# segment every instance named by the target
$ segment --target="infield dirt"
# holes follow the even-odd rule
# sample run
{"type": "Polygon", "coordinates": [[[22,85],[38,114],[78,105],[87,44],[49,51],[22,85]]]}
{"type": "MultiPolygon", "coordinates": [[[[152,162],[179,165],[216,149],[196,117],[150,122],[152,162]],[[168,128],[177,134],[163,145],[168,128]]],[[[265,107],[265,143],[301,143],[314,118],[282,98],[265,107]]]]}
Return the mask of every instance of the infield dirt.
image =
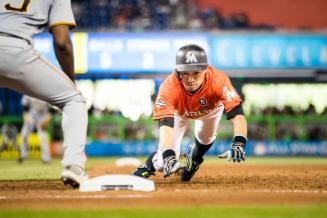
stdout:
{"type": "MultiPolygon", "coordinates": [[[[327,165],[275,165],[233,164],[220,165],[204,163],[190,183],[181,183],[179,177],[175,175],[164,179],[161,173],[149,178],[156,183],[156,190],[152,192],[118,191],[109,191],[89,193],[82,193],[62,184],[60,180],[12,181],[0,181],[0,208],[33,208],[37,209],[50,208],[67,209],[71,208],[96,209],[143,207],[193,207],[226,205],[230,206],[249,205],[276,205],[327,204],[327,165]]],[[[114,165],[98,165],[88,170],[90,177],[108,174],[130,174],[135,167],[118,167],[114,165]]]]}

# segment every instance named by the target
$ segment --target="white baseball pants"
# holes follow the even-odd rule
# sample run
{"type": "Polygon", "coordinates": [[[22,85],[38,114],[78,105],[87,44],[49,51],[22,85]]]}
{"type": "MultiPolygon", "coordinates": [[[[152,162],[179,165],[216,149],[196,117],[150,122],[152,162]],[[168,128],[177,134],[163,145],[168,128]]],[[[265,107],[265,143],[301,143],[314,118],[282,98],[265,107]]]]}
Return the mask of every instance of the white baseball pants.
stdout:
{"type": "MultiPolygon", "coordinates": [[[[195,120],[194,133],[197,140],[202,144],[206,145],[212,143],[216,139],[217,131],[224,109],[223,105],[220,105],[208,114],[199,118],[195,120]]],[[[181,143],[184,135],[188,127],[189,119],[182,118],[175,114],[174,121],[173,136],[174,150],[176,154],[176,158],[179,159],[180,153],[181,143]]],[[[156,170],[162,171],[163,167],[163,163],[162,152],[159,146],[157,152],[153,158],[153,163],[156,170]]]]}

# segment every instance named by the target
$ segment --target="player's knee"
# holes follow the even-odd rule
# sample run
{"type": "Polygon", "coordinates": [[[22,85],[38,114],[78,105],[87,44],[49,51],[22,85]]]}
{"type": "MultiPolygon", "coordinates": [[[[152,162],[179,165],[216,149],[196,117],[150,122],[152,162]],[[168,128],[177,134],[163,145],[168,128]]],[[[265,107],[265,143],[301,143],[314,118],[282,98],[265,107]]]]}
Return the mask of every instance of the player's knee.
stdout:
{"type": "Polygon", "coordinates": [[[85,105],[86,108],[86,99],[82,94],[78,93],[78,94],[73,95],[66,98],[62,101],[58,102],[55,106],[56,106],[62,110],[65,106],[75,104],[81,104],[81,106],[83,106],[85,105]]]}
{"type": "Polygon", "coordinates": [[[80,103],[86,104],[86,98],[81,94],[75,96],[74,97],[72,100],[73,101],[80,103]]]}
{"type": "Polygon", "coordinates": [[[199,142],[204,145],[208,145],[215,141],[216,137],[215,135],[210,137],[206,136],[207,137],[203,136],[198,136],[196,137],[198,141],[199,142]]]}

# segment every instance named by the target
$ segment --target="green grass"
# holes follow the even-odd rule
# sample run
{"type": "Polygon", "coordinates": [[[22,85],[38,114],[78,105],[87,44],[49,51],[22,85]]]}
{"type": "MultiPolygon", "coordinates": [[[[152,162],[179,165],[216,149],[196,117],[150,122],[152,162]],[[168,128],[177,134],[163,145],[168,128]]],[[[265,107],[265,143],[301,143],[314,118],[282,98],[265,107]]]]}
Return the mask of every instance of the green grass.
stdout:
{"type": "MultiPolygon", "coordinates": [[[[16,160],[0,159],[0,180],[31,180],[38,179],[36,180],[47,179],[56,179],[60,178],[60,174],[62,170],[62,167],[60,163],[61,159],[53,159],[51,164],[46,165],[41,163],[40,159],[29,159],[20,164],[17,163],[16,160]]],[[[87,164],[87,168],[89,169],[96,165],[101,165],[112,164],[116,161],[117,157],[105,157],[100,158],[88,158],[87,164]]],[[[143,161],[146,158],[139,158],[143,161]]]]}
{"type": "Polygon", "coordinates": [[[85,218],[90,217],[103,218],[107,217],[118,218],[125,218],[129,217],[138,218],[154,218],[152,217],[161,218],[189,218],[193,217],[200,218],[213,218],[217,217],[222,218],[297,218],[325,218],[327,213],[327,207],[324,205],[312,206],[309,205],[305,206],[266,206],[234,207],[212,207],[190,208],[155,208],[157,209],[144,208],[146,209],[138,208],[103,210],[30,210],[32,209],[24,210],[0,210],[0,218],[20,217],[29,218],[44,218],[42,217],[53,218],[57,217],[64,218],[85,218]]]}
{"type": "Polygon", "coordinates": [[[33,180],[52,179],[56,179],[60,178],[61,169],[60,162],[59,160],[54,160],[52,164],[46,165],[42,164],[40,160],[28,160],[23,163],[24,164],[19,164],[14,160],[1,160],[0,163],[0,180],[33,180]]]}
{"type": "MultiPolygon", "coordinates": [[[[37,180],[46,179],[59,179],[62,168],[61,164],[59,159],[54,159],[51,165],[43,165],[40,160],[34,159],[31,160],[26,160],[23,164],[19,164],[14,160],[0,160],[0,180],[28,180],[39,179],[37,180]]],[[[327,165],[327,158],[323,157],[249,157],[245,162],[241,164],[282,164],[320,164],[327,165]]],[[[101,158],[89,158],[87,164],[87,168],[89,169],[96,165],[113,164],[117,158],[111,157],[103,157],[101,158]]],[[[229,163],[224,159],[219,159],[215,157],[206,157],[206,163],[225,164],[229,163]]],[[[143,163],[146,157],[141,157],[140,159],[143,163]]]]}
{"type": "MultiPolygon", "coordinates": [[[[46,165],[41,163],[41,161],[37,159],[29,159],[20,164],[19,164],[14,160],[0,160],[0,180],[31,180],[38,179],[36,180],[49,179],[56,179],[60,178],[60,174],[62,170],[62,167],[60,163],[61,159],[53,159],[52,163],[46,165]]],[[[87,168],[91,168],[95,165],[110,164],[114,163],[115,158],[88,158],[87,168]]]]}

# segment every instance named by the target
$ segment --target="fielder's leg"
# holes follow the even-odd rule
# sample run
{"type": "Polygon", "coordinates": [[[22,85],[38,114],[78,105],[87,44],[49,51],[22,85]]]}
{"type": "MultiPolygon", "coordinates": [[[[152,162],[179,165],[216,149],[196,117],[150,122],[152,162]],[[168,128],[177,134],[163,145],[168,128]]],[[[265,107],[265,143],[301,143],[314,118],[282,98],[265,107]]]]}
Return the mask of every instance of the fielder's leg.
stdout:
{"type": "Polygon", "coordinates": [[[6,39],[6,44],[2,45],[0,39],[0,53],[1,57],[0,68],[0,86],[11,88],[22,93],[42,100],[61,109],[63,114],[62,119],[62,124],[64,136],[64,156],[62,162],[64,169],[62,173],[62,180],[66,183],[70,184],[74,187],[78,187],[80,183],[88,179],[85,169],[86,157],[84,152],[86,140],[87,122],[87,111],[85,99],[77,89],[74,83],[70,80],[66,74],[42,58],[41,55],[23,40],[12,38],[6,39]]]}

